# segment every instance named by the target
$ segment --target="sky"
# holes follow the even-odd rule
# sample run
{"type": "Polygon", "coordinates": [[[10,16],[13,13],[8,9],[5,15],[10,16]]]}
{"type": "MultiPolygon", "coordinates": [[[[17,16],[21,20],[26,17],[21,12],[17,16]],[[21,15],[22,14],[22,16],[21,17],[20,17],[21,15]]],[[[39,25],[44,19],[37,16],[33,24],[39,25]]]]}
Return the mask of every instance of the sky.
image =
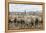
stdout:
{"type": "Polygon", "coordinates": [[[24,12],[24,11],[28,12],[32,11],[36,12],[37,11],[42,12],[42,5],[37,5],[25,4],[9,4],[9,12],[24,12]]]}

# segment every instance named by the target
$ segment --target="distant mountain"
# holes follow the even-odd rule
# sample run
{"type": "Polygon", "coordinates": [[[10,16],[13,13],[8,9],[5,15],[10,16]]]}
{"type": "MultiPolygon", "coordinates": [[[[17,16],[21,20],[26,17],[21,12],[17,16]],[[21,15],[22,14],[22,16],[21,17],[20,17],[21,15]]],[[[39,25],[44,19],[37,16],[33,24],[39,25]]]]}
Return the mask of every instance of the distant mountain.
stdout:
{"type": "Polygon", "coordinates": [[[10,12],[10,15],[22,15],[26,14],[33,15],[40,15],[42,13],[37,11],[35,12],[31,12],[33,11],[29,12],[10,12]]]}

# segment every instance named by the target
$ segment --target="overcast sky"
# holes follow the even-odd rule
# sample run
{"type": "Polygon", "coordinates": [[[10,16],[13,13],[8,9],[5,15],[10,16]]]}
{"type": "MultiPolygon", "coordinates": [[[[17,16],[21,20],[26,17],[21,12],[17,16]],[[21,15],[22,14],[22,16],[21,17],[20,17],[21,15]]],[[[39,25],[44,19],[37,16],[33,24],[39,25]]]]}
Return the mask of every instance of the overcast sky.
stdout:
{"type": "Polygon", "coordinates": [[[9,4],[9,11],[12,12],[24,12],[26,9],[26,12],[33,11],[42,11],[42,5],[35,5],[23,4],[9,4]]]}

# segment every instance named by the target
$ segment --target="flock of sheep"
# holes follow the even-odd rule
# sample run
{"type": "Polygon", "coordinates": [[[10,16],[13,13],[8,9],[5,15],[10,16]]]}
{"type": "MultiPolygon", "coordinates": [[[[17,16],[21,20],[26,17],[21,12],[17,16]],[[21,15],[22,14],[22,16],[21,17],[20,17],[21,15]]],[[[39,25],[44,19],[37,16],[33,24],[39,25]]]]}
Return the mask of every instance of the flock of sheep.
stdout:
{"type": "Polygon", "coordinates": [[[9,17],[9,23],[8,21],[9,27],[10,28],[18,29],[29,28],[40,28],[42,23],[43,23],[42,18],[39,16],[35,16],[31,15],[33,16],[29,16],[21,17],[15,17],[10,19],[9,17]]]}

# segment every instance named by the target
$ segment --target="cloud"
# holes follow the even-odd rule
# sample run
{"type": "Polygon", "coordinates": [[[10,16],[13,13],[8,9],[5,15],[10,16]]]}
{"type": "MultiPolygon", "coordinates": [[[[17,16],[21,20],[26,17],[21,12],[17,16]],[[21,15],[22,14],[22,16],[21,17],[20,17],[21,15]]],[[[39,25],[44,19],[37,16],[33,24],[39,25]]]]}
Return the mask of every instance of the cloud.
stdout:
{"type": "Polygon", "coordinates": [[[42,9],[42,5],[35,5],[23,4],[9,4],[9,11],[12,12],[24,12],[26,9],[26,12],[33,11],[41,11],[42,9]]]}

